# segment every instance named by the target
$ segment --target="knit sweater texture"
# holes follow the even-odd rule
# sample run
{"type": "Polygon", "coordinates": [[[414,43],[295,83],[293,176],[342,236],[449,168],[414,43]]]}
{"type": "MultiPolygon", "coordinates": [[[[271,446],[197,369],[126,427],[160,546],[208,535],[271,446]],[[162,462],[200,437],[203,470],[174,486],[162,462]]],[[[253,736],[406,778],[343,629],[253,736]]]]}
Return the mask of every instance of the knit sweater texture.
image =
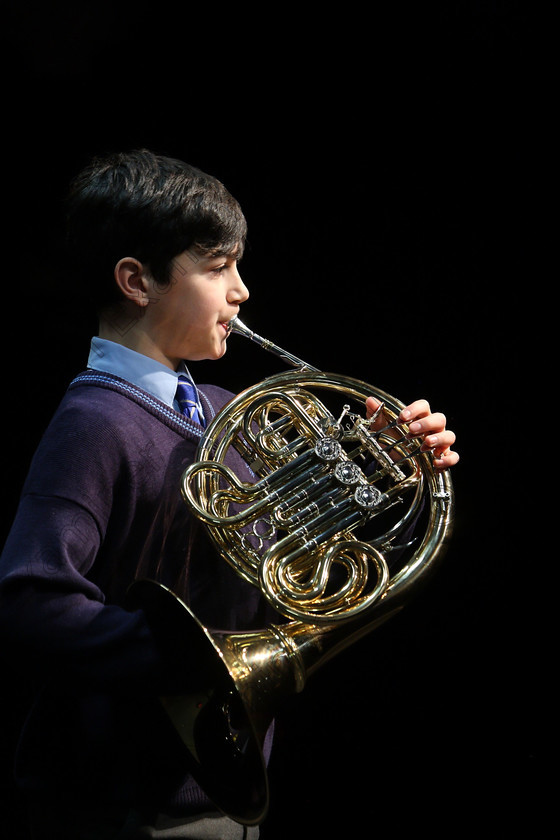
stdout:
{"type": "MultiPolygon", "coordinates": [[[[156,644],[142,610],[126,610],[126,591],[133,580],[146,577],[160,581],[179,595],[206,627],[234,630],[261,627],[269,617],[259,593],[218,557],[203,527],[192,519],[180,494],[181,475],[194,458],[202,429],[143,391],[114,376],[87,370],[71,383],[34,456],[15,519],[0,559],[0,626],[2,645],[36,688],[35,700],[20,740],[16,764],[17,778],[24,789],[75,796],[97,797],[99,801],[149,804],[173,814],[189,814],[208,809],[206,797],[186,770],[183,749],[158,700],[177,676],[169,673],[166,655],[156,644]]],[[[233,395],[215,386],[200,386],[205,412],[211,418],[233,395]]],[[[253,479],[246,464],[234,452],[228,463],[242,480],[253,479]]],[[[188,661],[182,677],[188,681],[188,661]]]]}

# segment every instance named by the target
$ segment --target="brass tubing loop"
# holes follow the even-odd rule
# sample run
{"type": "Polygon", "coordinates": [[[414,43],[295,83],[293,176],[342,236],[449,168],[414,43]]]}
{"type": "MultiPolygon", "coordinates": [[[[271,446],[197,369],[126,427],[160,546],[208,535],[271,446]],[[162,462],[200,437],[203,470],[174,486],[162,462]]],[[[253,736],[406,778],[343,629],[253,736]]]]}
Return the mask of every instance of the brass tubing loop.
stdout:
{"type": "Polygon", "coordinates": [[[192,691],[161,700],[186,748],[192,773],[219,809],[241,824],[259,824],[267,812],[269,797],[267,772],[262,752],[266,733],[284,699],[303,689],[309,676],[335,656],[400,610],[439,565],[451,536],[454,510],[453,487],[448,473],[434,470],[431,456],[397,419],[404,404],[385,392],[350,377],[321,371],[251,331],[236,317],[229,331],[248,338],[296,369],[272,376],[246,389],[228,403],[205,430],[194,462],[183,474],[181,490],[186,506],[205,526],[220,555],[247,581],[257,587],[278,614],[278,624],[252,632],[209,632],[177,595],[155,581],[137,580],[129,590],[131,605],[144,608],[156,636],[190,666],[192,691]],[[254,472],[254,483],[243,482],[223,463],[232,446],[254,472]],[[375,423],[365,418],[365,399],[371,395],[383,404],[375,423]]]}

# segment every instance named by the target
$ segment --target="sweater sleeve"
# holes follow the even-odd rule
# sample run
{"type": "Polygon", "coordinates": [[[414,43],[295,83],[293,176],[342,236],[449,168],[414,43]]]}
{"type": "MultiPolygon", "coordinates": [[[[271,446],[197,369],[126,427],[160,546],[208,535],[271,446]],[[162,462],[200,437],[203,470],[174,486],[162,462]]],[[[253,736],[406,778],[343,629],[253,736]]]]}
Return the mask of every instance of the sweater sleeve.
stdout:
{"type": "Polygon", "coordinates": [[[142,612],[128,612],[118,605],[106,605],[101,590],[81,574],[74,558],[94,554],[99,535],[90,515],[70,501],[29,495],[23,499],[2,555],[0,582],[0,628],[4,649],[8,650],[16,665],[23,663],[33,680],[43,680],[56,674],[58,680],[77,690],[137,689],[142,683],[150,687],[161,678],[162,663],[142,612]]]}
{"type": "Polygon", "coordinates": [[[103,593],[90,573],[96,561],[111,507],[112,486],[117,481],[110,473],[119,469],[115,446],[108,434],[76,435],[74,422],[62,419],[48,432],[35,458],[10,532],[0,558],[0,638],[3,649],[20,669],[23,662],[27,675],[35,682],[54,677],[69,690],[136,690],[143,686],[152,690],[163,680],[164,665],[142,611],[129,612],[118,604],[107,604],[103,593]],[[104,448],[103,460],[93,458],[93,445],[104,448]]]}

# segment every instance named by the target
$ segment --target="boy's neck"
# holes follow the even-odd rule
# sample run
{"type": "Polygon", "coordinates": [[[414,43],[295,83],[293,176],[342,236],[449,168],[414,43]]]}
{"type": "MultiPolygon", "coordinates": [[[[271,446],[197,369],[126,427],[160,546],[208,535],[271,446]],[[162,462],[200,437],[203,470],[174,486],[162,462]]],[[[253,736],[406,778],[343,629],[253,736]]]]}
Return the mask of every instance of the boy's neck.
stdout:
{"type": "Polygon", "coordinates": [[[109,312],[102,315],[99,320],[99,329],[98,334],[100,338],[114,342],[155,360],[175,371],[182,360],[172,360],[168,359],[146,331],[142,329],[142,315],[138,316],[138,308],[130,309],[125,306],[121,307],[116,307],[109,312]]]}

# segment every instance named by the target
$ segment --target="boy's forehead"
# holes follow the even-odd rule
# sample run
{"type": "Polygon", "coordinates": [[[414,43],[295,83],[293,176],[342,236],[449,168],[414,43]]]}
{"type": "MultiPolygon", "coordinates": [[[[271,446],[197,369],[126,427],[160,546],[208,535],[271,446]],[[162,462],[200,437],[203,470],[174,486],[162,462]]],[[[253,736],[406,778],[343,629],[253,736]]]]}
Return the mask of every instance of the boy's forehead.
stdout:
{"type": "Polygon", "coordinates": [[[233,246],[230,244],[221,248],[219,246],[211,251],[207,256],[216,257],[223,257],[235,259],[240,259],[243,254],[244,246],[244,242],[236,242],[233,246]]]}
{"type": "Polygon", "coordinates": [[[234,259],[238,260],[242,257],[244,248],[242,243],[237,243],[232,247],[216,248],[207,250],[195,245],[191,247],[182,253],[187,256],[190,261],[195,264],[203,260],[212,260],[222,258],[234,259]]]}

